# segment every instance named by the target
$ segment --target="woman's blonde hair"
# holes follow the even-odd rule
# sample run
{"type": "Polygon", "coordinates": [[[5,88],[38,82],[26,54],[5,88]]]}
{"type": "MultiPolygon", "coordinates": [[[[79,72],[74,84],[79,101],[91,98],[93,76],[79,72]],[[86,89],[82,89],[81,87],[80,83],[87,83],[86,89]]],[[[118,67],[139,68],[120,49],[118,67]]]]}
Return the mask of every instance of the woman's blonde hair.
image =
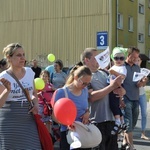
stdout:
{"type": "Polygon", "coordinates": [[[75,65],[77,66],[74,66],[70,72],[70,73],[65,85],[69,85],[70,84],[74,81],[74,77],[77,76],[79,78],[83,76],[89,75],[87,76],[92,76],[92,74],[90,70],[87,66],[81,66],[75,65]]]}
{"type": "Polygon", "coordinates": [[[11,55],[12,57],[16,49],[21,48],[23,47],[18,43],[12,43],[10,44],[5,47],[4,46],[3,53],[5,58],[7,58],[9,55],[11,58],[11,55]]]}

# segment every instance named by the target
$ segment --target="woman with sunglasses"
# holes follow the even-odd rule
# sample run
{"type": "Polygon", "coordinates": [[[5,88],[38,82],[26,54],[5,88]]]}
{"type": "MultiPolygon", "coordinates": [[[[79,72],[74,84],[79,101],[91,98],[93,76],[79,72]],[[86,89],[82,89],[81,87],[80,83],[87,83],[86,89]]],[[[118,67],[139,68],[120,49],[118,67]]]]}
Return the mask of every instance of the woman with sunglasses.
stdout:
{"type": "Polygon", "coordinates": [[[25,56],[25,52],[23,48],[20,44],[16,43],[14,43],[7,45],[3,50],[4,55],[9,64],[9,68],[1,73],[0,74],[0,149],[7,150],[19,150],[23,149],[27,150],[31,149],[42,150],[37,129],[33,114],[37,114],[38,112],[38,100],[35,88],[34,87],[34,76],[35,74],[30,67],[24,67],[25,61],[26,61],[25,56]],[[24,88],[28,89],[31,98],[34,104],[33,108],[29,110],[29,104],[21,88],[17,82],[9,73],[13,74],[17,78],[24,88]]]}
{"type": "MultiPolygon", "coordinates": [[[[65,88],[67,94],[69,99],[70,99],[75,103],[77,110],[77,115],[75,120],[78,121],[83,122],[81,123],[85,124],[89,123],[89,119],[88,102],[88,89],[86,88],[89,83],[90,83],[92,74],[89,68],[85,66],[79,66],[81,67],[75,66],[70,72],[70,74],[67,80],[64,88],[61,88],[57,89],[56,94],[54,98],[54,102],[59,101],[59,99],[65,97],[65,93],[64,89],[65,88]]],[[[70,150],[70,146],[67,142],[66,136],[67,132],[67,126],[61,125],[60,130],[61,137],[60,146],[60,150],[70,150]]]]}
{"type": "MultiPolygon", "coordinates": [[[[109,99],[110,107],[115,119],[115,124],[113,130],[111,132],[112,135],[118,134],[118,132],[122,132],[121,131],[126,129],[127,126],[126,125],[124,122],[124,120],[122,112],[123,107],[125,106],[123,101],[123,97],[117,97],[117,95],[113,92],[112,91],[109,95],[110,98],[109,99]]],[[[113,79],[118,76],[121,75],[122,79],[122,83],[126,76],[127,72],[126,68],[124,64],[125,60],[125,55],[124,51],[120,48],[119,47],[115,47],[112,52],[111,57],[113,61],[114,65],[109,69],[110,76],[110,80],[113,79]]]]}

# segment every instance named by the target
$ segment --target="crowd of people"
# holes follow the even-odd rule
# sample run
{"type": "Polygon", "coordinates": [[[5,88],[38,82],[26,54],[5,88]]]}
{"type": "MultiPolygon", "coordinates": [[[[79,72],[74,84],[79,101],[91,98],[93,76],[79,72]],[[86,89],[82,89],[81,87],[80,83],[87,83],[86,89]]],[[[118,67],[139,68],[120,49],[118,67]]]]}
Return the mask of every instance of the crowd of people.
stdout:
{"type": "MultiPolygon", "coordinates": [[[[53,120],[53,115],[51,101],[53,97],[54,104],[62,98],[66,97],[65,92],[67,92],[68,97],[73,101],[77,109],[77,115],[75,120],[87,124],[90,122],[94,124],[100,131],[102,135],[102,141],[94,150],[113,150],[118,150],[118,145],[117,140],[120,133],[124,135],[121,150],[136,150],[133,144],[133,131],[137,123],[139,112],[139,106],[141,109],[141,114],[142,118],[141,125],[141,139],[148,140],[150,139],[145,135],[147,118],[146,114],[147,102],[144,87],[148,81],[147,77],[143,77],[140,81],[133,82],[133,78],[134,72],[140,72],[140,67],[141,61],[139,48],[133,47],[129,47],[126,53],[117,47],[112,50],[111,58],[114,65],[104,70],[101,68],[95,58],[99,53],[96,48],[85,48],[82,53],[80,63],[71,68],[67,75],[63,70],[63,62],[59,59],[56,60],[53,65],[48,66],[43,70],[39,67],[36,59],[32,59],[32,67],[26,67],[25,64],[26,63],[25,52],[21,44],[15,43],[11,43],[2,50],[5,58],[0,61],[0,67],[1,71],[0,76],[0,149],[35,149],[39,150],[42,149],[35,121],[33,115],[37,113],[41,115],[41,120],[46,126],[52,138],[53,138],[52,127],[53,123],[58,124],[60,132],[60,150],[69,150],[70,146],[67,141],[66,134],[69,129],[74,130],[73,127],[69,127],[60,123],[59,120],[53,120]],[[29,110],[28,106],[28,102],[21,88],[16,81],[10,76],[9,72],[12,72],[26,90],[27,88],[34,104],[33,108],[29,110]],[[42,78],[46,86],[41,90],[35,90],[34,78],[42,78]]],[[[76,148],[81,150],[83,148],[76,148]]]]}

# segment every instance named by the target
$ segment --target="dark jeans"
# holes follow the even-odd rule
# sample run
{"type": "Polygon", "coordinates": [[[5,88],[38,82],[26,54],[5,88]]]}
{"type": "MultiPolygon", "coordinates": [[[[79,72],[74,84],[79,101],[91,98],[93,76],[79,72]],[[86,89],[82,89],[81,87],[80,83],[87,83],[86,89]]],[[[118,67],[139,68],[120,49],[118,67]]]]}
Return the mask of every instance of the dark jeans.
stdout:
{"type": "Polygon", "coordinates": [[[110,108],[114,116],[118,115],[122,116],[122,113],[120,107],[120,98],[115,96],[118,96],[112,92],[110,93],[109,94],[109,102],[110,108]]]}
{"type": "Polygon", "coordinates": [[[67,132],[68,131],[62,131],[64,132],[60,132],[61,139],[60,142],[60,150],[70,150],[70,145],[68,144],[66,136],[67,132]]]}
{"type": "Polygon", "coordinates": [[[114,127],[115,122],[111,121],[108,121],[104,122],[95,124],[100,130],[102,134],[102,142],[100,144],[98,149],[96,150],[118,150],[117,137],[117,135],[111,135],[111,131],[114,127]]]}

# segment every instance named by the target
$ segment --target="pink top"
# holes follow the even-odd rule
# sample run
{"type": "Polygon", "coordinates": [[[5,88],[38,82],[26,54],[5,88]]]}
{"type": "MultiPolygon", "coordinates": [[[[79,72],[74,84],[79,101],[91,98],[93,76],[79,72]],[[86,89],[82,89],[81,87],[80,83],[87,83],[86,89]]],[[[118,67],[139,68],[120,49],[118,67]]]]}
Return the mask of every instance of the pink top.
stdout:
{"type": "Polygon", "coordinates": [[[43,97],[44,98],[45,98],[48,103],[50,102],[54,91],[53,91],[52,87],[54,86],[50,83],[47,83],[44,88],[43,90],[37,92],[41,92],[41,94],[38,94],[38,96],[39,104],[43,104],[44,105],[43,97]]]}

